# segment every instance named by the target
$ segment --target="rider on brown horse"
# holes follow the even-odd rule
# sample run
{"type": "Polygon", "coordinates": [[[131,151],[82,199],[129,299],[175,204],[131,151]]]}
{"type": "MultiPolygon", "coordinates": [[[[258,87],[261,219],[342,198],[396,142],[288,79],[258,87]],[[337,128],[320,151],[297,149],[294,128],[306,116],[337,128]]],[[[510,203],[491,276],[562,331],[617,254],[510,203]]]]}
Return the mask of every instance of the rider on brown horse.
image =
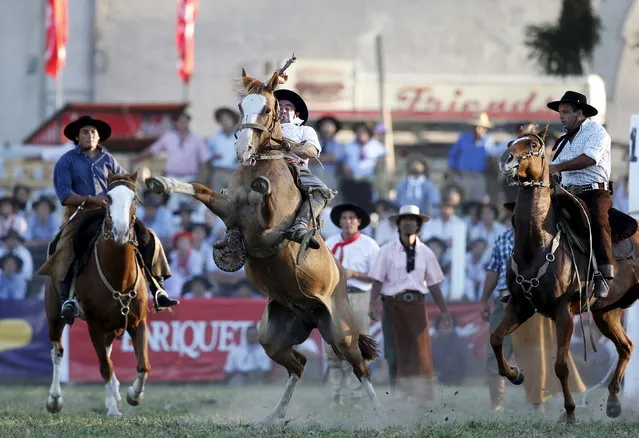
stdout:
{"type": "MultiPolygon", "coordinates": [[[[69,298],[75,270],[74,266],[76,256],[74,246],[74,242],[81,217],[89,210],[104,208],[109,201],[106,197],[108,173],[119,174],[124,172],[115,159],[99,143],[108,139],[111,134],[111,127],[105,122],[86,115],[65,126],[64,135],[76,145],[74,149],[64,154],[57,162],[54,171],[54,185],[58,199],[66,208],[64,225],[56,238],[55,251],[41,267],[37,274],[47,275],[60,282],[60,295],[63,302],[61,313],[63,321],[70,325],[79,313],[77,303],[69,298]]],[[[140,253],[153,255],[145,258],[148,268],[147,273],[151,272],[153,279],[149,278],[150,289],[155,298],[156,307],[160,309],[178,304],[175,300],[170,299],[163,289],[163,280],[171,275],[160,241],[151,231],[147,242],[139,241],[140,253]]],[[[135,226],[146,228],[138,219],[135,226]]]]}
{"type": "Polygon", "coordinates": [[[587,205],[590,215],[593,249],[597,265],[594,272],[595,295],[600,298],[608,297],[609,283],[614,277],[611,232],[608,213],[612,206],[610,175],[611,171],[611,139],[604,127],[589,118],[598,114],[597,110],[588,103],[585,95],[572,91],[567,91],[561,99],[547,104],[549,108],[559,113],[561,122],[566,132],[557,142],[554,148],[555,152],[549,168],[551,175],[560,175],[562,184],[569,192],[578,197],[587,205]]]}
{"type": "MultiPolygon", "coordinates": [[[[294,223],[285,233],[286,238],[301,244],[312,230],[308,230],[308,226],[314,217],[318,218],[325,207],[335,195],[335,191],[327,187],[318,177],[311,174],[308,168],[309,159],[318,158],[322,149],[316,132],[312,127],[304,125],[309,117],[308,109],[303,99],[293,91],[281,88],[273,93],[278,102],[278,113],[284,140],[283,145],[287,153],[287,163],[298,172],[297,185],[303,195],[307,197],[307,202],[303,202],[298,211],[294,223]]],[[[215,249],[221,249],[225,247],[228,241],[228,233],[215,243],[215,249]]],[[[320,249],[320,244],[314,237],[310,237],[308,246],[313,249],[320,249]]],[[[285,83],[287,79],[287,74],[280,74],[280,83],[285,83]]]]}

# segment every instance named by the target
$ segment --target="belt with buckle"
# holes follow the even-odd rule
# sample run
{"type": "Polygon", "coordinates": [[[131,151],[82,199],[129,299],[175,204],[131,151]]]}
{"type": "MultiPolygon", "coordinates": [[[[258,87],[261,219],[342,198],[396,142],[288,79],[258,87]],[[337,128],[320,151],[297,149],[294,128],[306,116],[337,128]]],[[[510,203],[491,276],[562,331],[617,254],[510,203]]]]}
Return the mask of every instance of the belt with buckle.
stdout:
{"type": "Polygon", "coordinates": [[[612,184],[609,182],[604,182],[602,183],[595,183],[578,186],[566,186],[565,189],[574,195],[578,195],[584,193],[596,190],[606,190],[612,193],[612,184]]]}
{"type": "Polygon", "coordinates": [[[424,299],[424,294],[418,291],[405,291],[400,293],[393,296],[391,297],[395,300],[408,302],[412,302],[423,301],[424,299]]]}

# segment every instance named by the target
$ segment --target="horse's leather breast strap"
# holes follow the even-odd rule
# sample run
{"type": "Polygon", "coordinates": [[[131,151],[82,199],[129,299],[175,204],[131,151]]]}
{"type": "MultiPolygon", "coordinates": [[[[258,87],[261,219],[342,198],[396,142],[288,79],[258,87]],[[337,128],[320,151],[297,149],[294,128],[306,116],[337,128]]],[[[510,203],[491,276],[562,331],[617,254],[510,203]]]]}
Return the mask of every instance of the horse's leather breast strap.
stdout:
{"type": "Polygon", "coordinates": [[[559,246],[561,234],[561,229],[559,229],[552,241],[550,252],[546,254],[545,258],[546,260],[543,265],[538,269],[536,277],[529,279],[525,279],[519,272],[518,266],[514,259],[514,257],[511,253],[511,267],[516,276],[515,282],[521,287],[524,292],[525,297],[532,303],[532,299],[531,290],[539,286],[539,280],[546,272],[551,262],[555,261],[555,253],[559,246]]]}
{"type": "Polygon", "coordinates": [[[112,294],[113,299],[117,301],[120,305],[121,314],[125,317],[124,330],[126,330],[128,323],[128,316],[130,312],[130,303],[137,295],[137,291],[141,277],[140,273],[140,269],[136,260],[136,279],[132,288],[129,292],[123,293],[120,291],[116,291],[105,276],[100,263],[98,252],[98,245],[94,244],[94,253],[97,271],[102,282],[112,294]]]}

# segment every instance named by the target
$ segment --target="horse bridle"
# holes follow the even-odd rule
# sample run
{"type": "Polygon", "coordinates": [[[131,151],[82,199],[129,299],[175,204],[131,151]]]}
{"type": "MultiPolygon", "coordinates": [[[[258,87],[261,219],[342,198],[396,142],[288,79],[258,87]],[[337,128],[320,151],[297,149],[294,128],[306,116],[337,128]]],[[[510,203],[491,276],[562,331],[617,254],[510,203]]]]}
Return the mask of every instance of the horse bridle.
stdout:
{"type": "MultiPolygon", "coordinates": [[[[269,134],[268,141],[276,143],[276,146],[266,145],[258,145],[258,149],[262,151],[281,151],[286,148],[284,147],[285,140],[282,138],[273,137],[273,131],[277,123],[280,119],[279,114],[279,105],[277,99],[274,110],[274,116],[269,128],[259,123],[243,123],[237,126],[234,135],[237,140],[238,136],[238,132],[244,129],[250,129],[269,134]]],[[[277,155],[259,154],[257,151],[250,155],[248,165],[254,165],[256,161],[265,160],[269,160],[283,158],[284,154],[277,155]]],[[[238,105],[240,112],[242,111],[241,105],[238,105]]]]}
{"type": "MultiPolygon", "coordinates": [[[[516,169],[518,170],[522,161],[527,159],[533,157],[541,156],[542,161],[546,160],[545,149],[545,142],[539,135],[532,133],[529,134],[526,134],[526,137],[533,136],[538,140],[540,144],[539,148],[536,148],[531,145],[530,147],[530,151],[521,155],[516,158],[517,160],[516,169]]],[[[536,187],[549,187],[549,184],[544,184],[544,182],[535,180],[531,181],[520,181],[517,171],[517,176],[507,185],[512,186],[520,186],[527,187],[525,186],[536,187]]]]}
{"type": "MultiPolygon", "coordinates": [[[[135,183],[123,178],[115,178],[109,185],[109,191],[122,184],[134,192],[134,202],[137,204],[141,204],[141,202],[137,195],[136,190],[135,183]]],[[[106,240],[116,241],[113,234],[113,221],[110,215],[110,209],[107,208],[105,221],[103,223],[102,228],[103,238],[106,240]],[[106,226],[107,218],[111,224],[108,230],[106,226]]],[[[129,240],[125,244],[131,244],[136,247],[138,246],[137,237],[133,230],[137,217],[134,212],[130,222],[129,229],[129,240]],[[133,235],[132,240],[130,236],[133,235]]]]}

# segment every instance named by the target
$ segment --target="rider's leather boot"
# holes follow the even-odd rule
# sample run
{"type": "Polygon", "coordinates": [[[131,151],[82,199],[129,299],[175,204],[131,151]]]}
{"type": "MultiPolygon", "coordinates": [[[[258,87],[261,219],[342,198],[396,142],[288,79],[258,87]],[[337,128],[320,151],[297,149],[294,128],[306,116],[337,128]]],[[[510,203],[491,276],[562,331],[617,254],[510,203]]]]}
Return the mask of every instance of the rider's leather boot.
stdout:
{"type": "Polygon", "coordinates": [[[60,283],[60,295],[63,302],[61,309],[61,316],[62,320],[65,324],[72,325],[76,316],[79,316],[79,309],[75,300],[71,300],[69,299],[72,283],[74,271],[72,266],[65,277],[60,283]]]}
{"type": "Polygon", "coordinates": [[[593,276],[594,282],[594,293],[597,298],[606,298],[608,295],[610,287],[610,281],[614,279],[614,269],[612,265],[607,264],[599,266],[599,271],[596,271],[593,276]]]}
{"type": "Polygon", "coordinates": [[[172,306],[179,304],[179,301],[170,298],[167,293],[164,289],[164,282],[162,277],[154,277],[154,281],[149,281],[149,284],[151,292],[154,297],[154,301],[155,309],[159,311],[172,306]]]}
{"type": "MultiPolygon", "coordinates": [[[[311,216],[311,205],[309,205],[309,200],[312,206],[312,211],[315,217],[319,217],[321,213],[328,201],[321,192],[312,192],[309,196],[308,200],[304,200],[298,211],[297,216],[293,224],[285,233],[285,237],[300,244],[304,241],[308,234],[313,232],[308,226],[312,219],[311,216]]],[[[318,240],[311,236],[308,245],[311,249],[319,249],[320,245],[318,240]]]]}

